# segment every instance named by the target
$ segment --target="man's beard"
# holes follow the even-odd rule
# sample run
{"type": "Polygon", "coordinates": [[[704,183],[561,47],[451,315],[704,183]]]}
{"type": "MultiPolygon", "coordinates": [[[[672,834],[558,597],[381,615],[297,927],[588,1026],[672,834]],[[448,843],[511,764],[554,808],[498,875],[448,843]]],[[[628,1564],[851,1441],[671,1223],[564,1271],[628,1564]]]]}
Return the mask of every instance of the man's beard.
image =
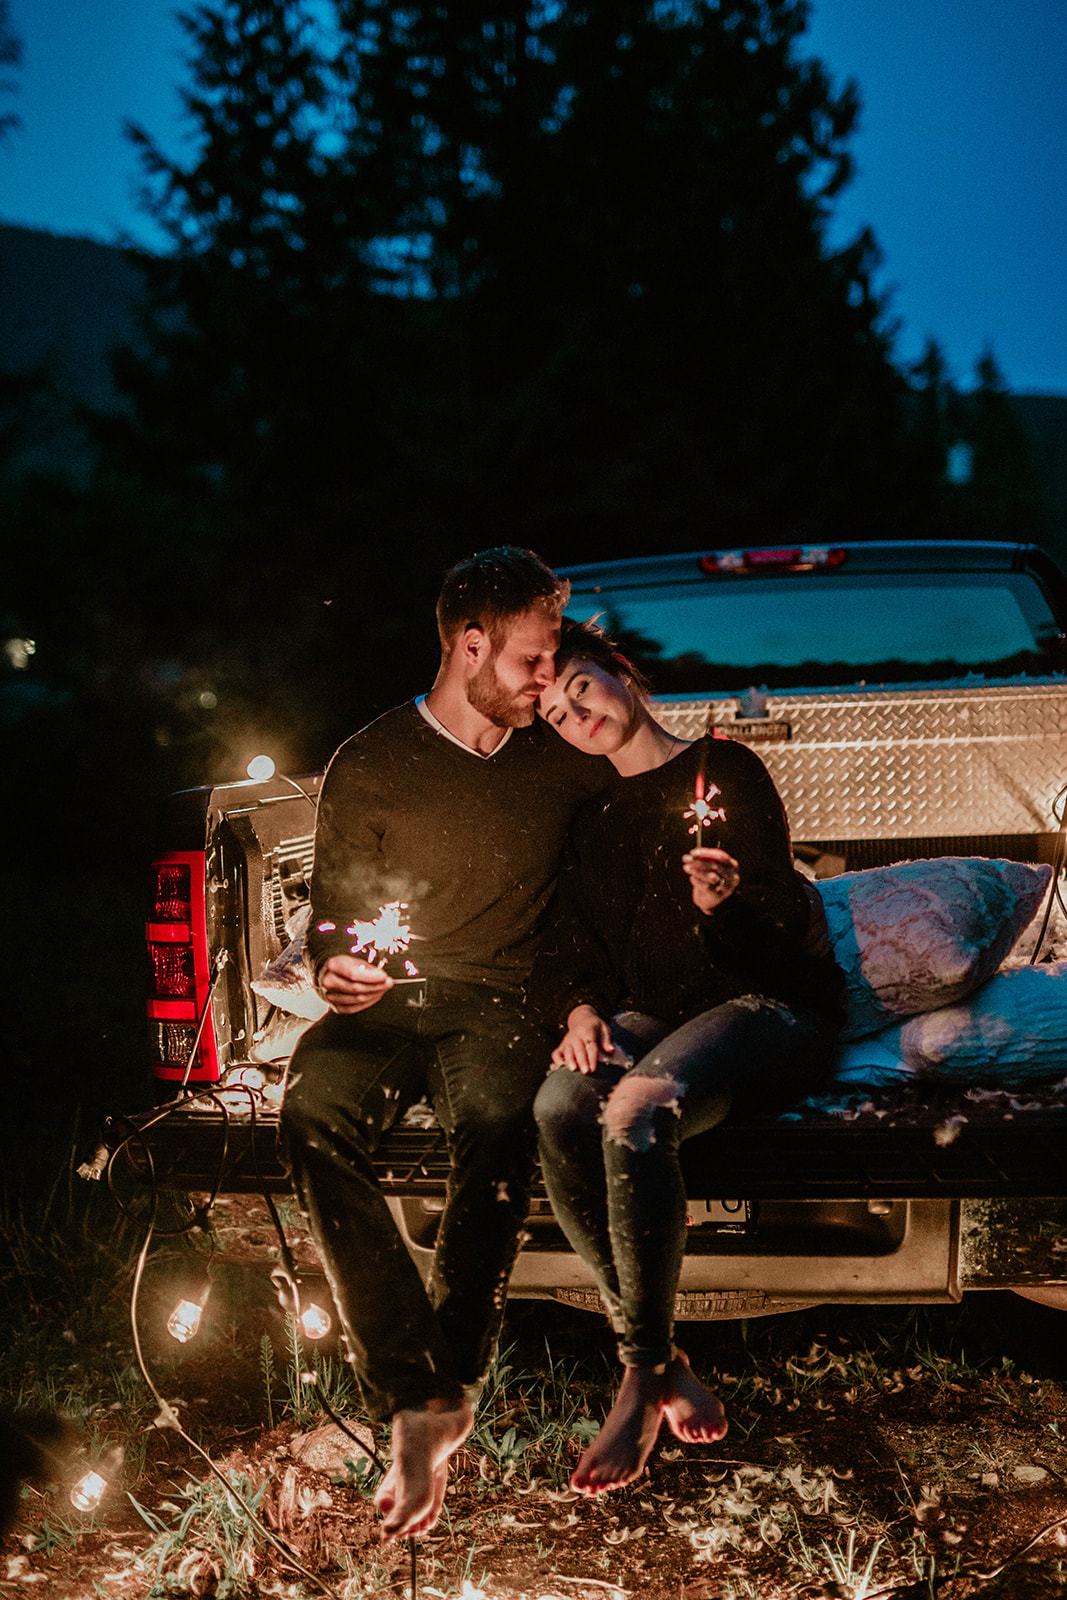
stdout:
{"type": "Polygon", "coordinates": [[[491,657],[467,684],[466,691],[469,704],[492,724],[502,728],[527,726],[532,722],[535,714],[532,702],[520,699],[520,692],[507,689],[496,674],[494,661],[491,657]]]}

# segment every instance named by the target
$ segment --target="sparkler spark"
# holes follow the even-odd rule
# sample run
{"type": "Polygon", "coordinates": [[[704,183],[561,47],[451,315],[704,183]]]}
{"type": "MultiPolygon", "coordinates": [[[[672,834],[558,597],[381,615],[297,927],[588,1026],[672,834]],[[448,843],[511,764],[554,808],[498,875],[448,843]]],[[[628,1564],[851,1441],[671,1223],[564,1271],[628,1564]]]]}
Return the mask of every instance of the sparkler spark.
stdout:
{"type": "Polygon", "coordinates": [[[683,820],[693,818],[687,833],[695,836],[695,842],[698,846],[703,843],[702,828],[710,827],[713,820],[726,821],[726,813],[723,807],[713,807],[712,802],[722,791],[712,782],[705,791],[705,777],[702,769],[696,775],[695,796],[692,805],[683,812],[683,820]]]}
{"type": "Polygon", "coordinates": [[[357,941],[351,947],[351,954],[356,955],[365,950],[371,959],[404,951],[408,948],[412,935],[410,926],[402,917],[408,908],[406,903],[397,901],[382,905],[376,918],[370,921],[355,921],[345,931],[357,941]]]}

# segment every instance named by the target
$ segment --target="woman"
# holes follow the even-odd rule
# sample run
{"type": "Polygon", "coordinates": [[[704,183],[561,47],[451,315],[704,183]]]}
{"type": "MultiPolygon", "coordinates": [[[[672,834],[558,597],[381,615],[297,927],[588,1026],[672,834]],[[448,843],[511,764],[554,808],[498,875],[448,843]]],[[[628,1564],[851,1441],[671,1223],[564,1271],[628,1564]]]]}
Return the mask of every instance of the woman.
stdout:
{"type": "Polygon", "coordinates": [[[683,1442],[712,1442],[726,1433],[720,1400],[697,1381],[673,1341],[673,1312],[686,1239],[686,1200],[678,1157],[680,1142],[717,1125],[732,1110],[779,1108],[813,1090],[828,1068],[840,1022],[841,977],[833,961],[817,897],[794,870],[785,812],[766,768],[743,744],[706,737],[691,743],[669,734],[651,716],[640,677],[595,625],[565,625],[554,684],[541,695],[539,713],[575,748],[609,757],[620,779],[581,811],[571,835],[554,914],[531,980],[532,999],[564,1032],[535,1105],[546,1186],[560,1225],[593,1274],[620,1341],[623,1380],[611,1412],[570,1479],[575,1490],[592,1495],[633,1481],[643,1470],[663,1418],[683,1442]]]}

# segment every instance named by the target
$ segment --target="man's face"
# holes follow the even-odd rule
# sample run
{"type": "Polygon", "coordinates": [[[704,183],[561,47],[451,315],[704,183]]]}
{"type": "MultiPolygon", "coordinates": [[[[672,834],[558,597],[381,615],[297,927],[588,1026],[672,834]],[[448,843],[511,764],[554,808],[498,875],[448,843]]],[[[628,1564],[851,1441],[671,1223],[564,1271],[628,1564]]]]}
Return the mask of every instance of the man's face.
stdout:
{"type": "Polygon", "coordinates": [[[471,706],[495,726],[505,728],[532,724],[539,695],[546,686],[554,681],[554,655],[559,643],[559,626],[536,610],[521,614],[512,624],[499,648],[493,651],[467,684],[467,697],[471,706]]]}

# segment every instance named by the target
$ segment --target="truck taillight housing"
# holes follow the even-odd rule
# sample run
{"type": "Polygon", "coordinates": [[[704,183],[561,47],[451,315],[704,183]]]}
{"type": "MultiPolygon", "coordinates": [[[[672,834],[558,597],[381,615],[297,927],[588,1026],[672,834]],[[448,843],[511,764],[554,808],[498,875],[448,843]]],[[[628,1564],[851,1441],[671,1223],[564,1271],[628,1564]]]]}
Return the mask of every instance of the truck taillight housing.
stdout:
{"type": "Polygon", "coordinates": [[[210,1009],[211,975],[207,939],[205,892],[205,857],[203,852],[168,852],[153,861],[149,919],[147,926],[149,1039],[154,1076],[169,1081],[216,1082],[220,1076],[217,1042],[210,1009]]]}

